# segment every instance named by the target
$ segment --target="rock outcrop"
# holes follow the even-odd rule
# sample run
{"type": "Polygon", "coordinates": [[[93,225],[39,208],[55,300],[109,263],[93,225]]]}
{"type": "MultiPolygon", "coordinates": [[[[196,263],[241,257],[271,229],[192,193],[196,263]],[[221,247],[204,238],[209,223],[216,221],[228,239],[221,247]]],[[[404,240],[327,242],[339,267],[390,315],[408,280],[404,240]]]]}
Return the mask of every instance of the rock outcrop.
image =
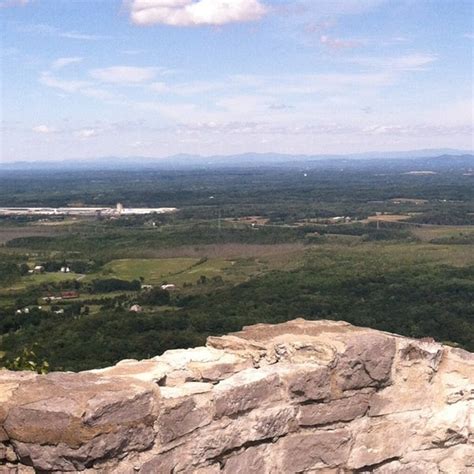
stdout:
{"type": "Polygon", "coordinates": [[[200,474],[331,473],[401,473],[422,474],[474,472],[474,354],[426,340],[415,340],[373,330],[355,327],[343,322],[294,320],[283,324],[250,326],[235,334],[209,338],[206,347],[169,351],[159,357],[143,361],[125,360],[110,368],[79,373],[54,373],[44,376],[23,372],[0,371],[0,473],[77,471],[108,473],[196,473],[200,474]]]}

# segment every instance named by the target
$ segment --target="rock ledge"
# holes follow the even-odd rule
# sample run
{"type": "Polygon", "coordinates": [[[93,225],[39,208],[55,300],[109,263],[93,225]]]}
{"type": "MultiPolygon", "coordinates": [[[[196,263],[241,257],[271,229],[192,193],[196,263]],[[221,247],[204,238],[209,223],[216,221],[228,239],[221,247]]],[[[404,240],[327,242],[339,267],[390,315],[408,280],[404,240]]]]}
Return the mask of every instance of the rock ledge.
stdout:
{"type": "Polygon", "coordinates": [[[226,336],[209,338],[206,347],[169,351],[148,361],[125,360],[112,367],[79,373],[54,373],[44,376],[23,372],[0,371],[0,473],[13,473],[84,471],[106,473],[197,473],[201,474],[350,473],[474,473],[474,354],[430,341],[412,339],[332,321],[307,321],[299,319],[278,325],[255,325],[226,336]]]}

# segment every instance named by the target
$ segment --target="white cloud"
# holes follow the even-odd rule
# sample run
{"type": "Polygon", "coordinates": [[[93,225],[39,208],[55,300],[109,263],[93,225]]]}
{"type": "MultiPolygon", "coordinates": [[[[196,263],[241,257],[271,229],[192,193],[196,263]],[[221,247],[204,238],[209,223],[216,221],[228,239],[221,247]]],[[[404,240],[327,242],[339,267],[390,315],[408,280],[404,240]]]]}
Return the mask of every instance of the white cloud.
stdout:
{"type": "Polygon", "coordinates": [[[465,38],[470,39],[474,39],[474,33],[467,33],[463,35],[465,38]]]}
{"type": "Polygon", "coordinates": [[[442,135],[446,136],[457,135],[471,135],[473,130],[471,125],[457,126],[450,126],[422,123],[420,124],[404,125],[394,124],[372,125],[363,128],[359,133],[371,135],[406,136],[412,136],[416,137],[427,136],[438,136],[442,135]]]}
{"type": "Polygon", "coordinates": [[[148,81],[154,78],[158,70],[157,68],[147,67],[114,66],[110,67],[91,70],[90,75],[95,79],[103,82],[129,84],[140,83],[148,81]]]}
{"type": "Polygon", "coordinates": [[[80,40],[91,41],[96,41],[104,39],[110,39],[110,37],[108,36],[99,35],[95,35],[80,33],[73,31],[67,31],[65,32],[58,32],[58,36],[64,38],[80,40]]]}
{"type": "Polygon", "coordinates": [[[75,132],[75,136],[82,139],[85,139],[93,137],[97,135],[97,131],[98,130],[89,128],[90,129],[82,129],[75,132]]]}
{"type": "Polygon", "coordinates": [[[372,68],[380,68],[392,71],[416,71],[425,70],[427,66],[434,62],[438,59],[436,55],[419,53],[414,53],[406,55],[393,57],[359,57],[351,58],[349,61],[360,65],[372,68]]]}
{"type": "Polygon", "coordinates": [[[52,63],[51,68],[54,70],[58,70],[69,65],[81,62],[84,59],[80,57],[62,57],[64,58],[59,58],[52,63]]]}
{"type": "Polygon", "coordinates": [[[87,97],[97,99],[104,101],[112,101],[117,99],[117,95],[111,92],[94,86],[94,82],[89,81],[62,79],[55,76],[49,71],[45,71],[40,75],[39,82],[44,85],[67,93],[79,93],[87,97]]]}
{"type": "Polygon", "coordinates": [[[81,92],[84,96],[105,101],[110,101],[115,100],[118,98],[115,94],[103,89],[92,87],[86,87],[82,89],[81,88],[81,92]]]}
{"type": "Polygon", "coordinates": [[[352,74],[344,73],[322,74],[296,74],[266,75],[232,75],[220,80],[210,81],[198,81],[182,83],[176,82],[155,82],[150,85],[150,89],[156,92],[179,96],[195,96],[199,97],[205,94],[212,94],[213,98],[218,100],[236,97],[244,94],[245,96],[254,95],[261,97],[272,95],[283,96],[294,94],[300,95],[329,93],[347,91],[353,91],[354,86],[370,89],[378,88],[389,85],[394,81],[392,75],[382,72],[352,74]]]}
{"type": "Polygon", "coordinates": [[[75,80],[66,80],[57,78],[49,72],[43,72],[40,77],[39,81],[44,85],[54,88],[70,93],[77,92],[82,89],[90,85],[90,82],[75,80]]]}
{"type": "Polygon", "coordinates": [[[57,130],[56,128],[47,126],[47,125],[42,124],[34,127],[32,129],[34,132],[42,134],[49,134],[57,132],[57,130]]]}
{"type": "Polygon", "coordinates": [[[169,91],[169,87],[166,83],[162,82],[155,82],[150,85],[150,89],[154,91],[155,92],[161,93],[169,91]]]}
{"type": "Polygon", "coordinates": [[[344,15],[356,15],[368,12],[384,5],[389,0],[299,0],[286,2],[276,8],[284,14],[311,15],[315,18],[321,19],[325,21],[332,18],[344,15]]]}
{"type": "Polygon", "coordinates": [[[164,24],[174,26],[222,25],[230,23],[254,21],[263,17],[268,11],[267,7],[259,0],[200,0],[196,1],[190,0],[132,0],[130,6],[132,22],[139,25],[164,24]]]}
{"type": "Polygon", "coordinates": [[[320,43],[332,49],[338,50],[356,48],[362,46],[363,42],[364,41],[352,39],[345,39],[329,37],[328,35],[322,35],[320,38],[320,43]]]}
{"type": "Polygon", "coordinates": [[[17,28],[18,32],[23,33],[29,33],[42,35],[47,36],[56,37],[79,40],[91,41],[95,41],[107,39],[112,38],[109,36],[90,34],[81,33],[76,31],[64,31],[56,27],[47,24],[41,23],[36,24],[31,24],[21,25],[17,28]]]}

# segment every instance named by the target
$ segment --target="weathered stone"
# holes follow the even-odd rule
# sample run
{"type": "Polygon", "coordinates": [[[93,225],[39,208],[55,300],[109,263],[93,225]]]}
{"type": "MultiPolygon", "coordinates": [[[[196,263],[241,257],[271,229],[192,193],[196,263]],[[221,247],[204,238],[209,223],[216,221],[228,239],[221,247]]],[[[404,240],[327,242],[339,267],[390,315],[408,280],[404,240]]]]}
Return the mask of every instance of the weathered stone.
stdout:
{"type": "Polygon", "coordinates": [[[370,471],[371,473],[380,474],[438,474],[439,472],[438,466],[434,463],[427,463],[423,462],[415,463],[402,463],[397,460],[385,464],[370,471]]]}
{"type": "Polygon", "coordinates": [[[177,453],[173,452],[166,453],[157,455],[150,460],[146,461],[137,471],[141,474],[170,474],[176,472],[175,469],[178,463],[178,458],[177,453]]]}
{"type": "Polygon", "coordinates": [[[31,381],[37,378],[36,374],[32,372],[11,372],[4,369],[0,369],[0,441],[4,441],[8,439],[5,432],[2,427],[10,408],[10,402],[15,402],[15,392],[21,384],[27,381],[31,381]]]}
{"type": "Polygon", "coordinates": [[[403,363],[409,365],[421,362],[428,366],[433,371],[437,371],[443,355],[443,349],[442,345],[433,341],[408,341],[400,350],[400,358],[403,363]]]}
{"type": "Polygon", "coordinates": [[[228,453],[249,443],[255,443],[281,437],[291,431],[296,415],[296,407],[275,406],[271,408],[254,410],[246,415],[233,419],[225,418],[216,423],[206,427],[191,440],[191,450],[193,459],[212,460],[222,457],[228,453]]]}
{"type": "Polygon", "coordinates": [[[220,466],[219,464],[215,464],[213,465],[196,469],[191,472],[194,474],[217,474],[221,472],[220,466]]]}
{"type": "Polygon", "coordinates": [[[286,378],[291,396],[301,401],[316,400],[328,400],[331,396],[331,391],[330,370],[326,367],[310,365],[304,366],[300,365],[294,367],[290,372],[286,378]]]}
{"type": "MultiPolygon", "coordinates": [[[[369,415],[375,416],[419,410],[423,409],[426,405],[435,403],[439,393],[447,388],[447,383],[440,378],[448,374],[442,373],[439,377],[437,371],[443,352],[440,345],[432,342],[425,342],[402,339],[398,341],[398,349],[394,361],[395,369],[392,374],[392,385],[379,390],[372,399],[369,415]],[[426,391],[428,385],[432,388],[426,391]]],[[[458,379],[453,383],[458,389],[462,387],[464,382],[458,379]]]]}
{"type": "Polygon", "coordinates": [[[351,433],[345,429],[338,429],[336,430],[323,430],[299,434],[295,434],[289,435],[279,442],[278,445],[282,452],[282,472],[289,473],[295,473],[315,469],[339,466],[344,465],[347,461],[350,450],[351,433]]]}
{"type": "Polygon", "coordinates": [[[119,427],[144,423],[152,426],[152,420],[156,394],[154,387],[121,379],[109,379],[90,374],[60,374],[56,373],[24,383],[16,390],[15,395],[22,403],[11,408],[3,427],[10,438],[25,443],[57,444],[62,443],[76,448],[100,434],[109,432],[119,427]]]}
{"type": "Polygon", "coordinates": [[[90,373],[98,374],[98,375],[117,378],[118,377],[133,378],[145,382],[154,382],[158,383],[165,378],[168,373],[172,371],[172,368],[166,363],[150,359],[141,361],[131,360],[125,360],[121,361],[114,366],[102,369],[91,370],[90,373]]]}
{"type": "MultiPolygon", "coordinates": [[[[431,466],[436,465],[436,470],[433,466],[433,472],[443,474],[471,474],[474,470],[474,445],[471,443],[458,445],[447,448],[443,448],[413,451],[407,453],[399,462],[404,466],[431,466]]],[[[390,462],[383,464],[389,466],[390,462]]]]}
{"type": "Polygon", "coordinates": [[[281,399],[282,384],[278,376],[271,373],[264,372],[257,369],[247,369],[219,383],[214,389],[215,405],[216,408],[215,415],[217,419],[223,416],[230,416],[253,409],[268,401],[281,399]]]}
{"type": "Polygon", "coordinates": [[[82,470],[92,465],[94,460],[107,457],[120,459],[124,451],[137,451],[149,448],[153,442],[154,436],[152,428],[141,425],[133,428],[121,428],[114,432],[99,435],[75,449],[62,443],[55,445],[45,445],[26,443],[13,440],[12,442],[20,460],[26,464],[32,464],[37,470],[50,471],[56,470],[69,471],[82,470]]]}
{"type": "Polygon", "coordinates": [[[0,465],[0,474],[36,474],[36,472],[34,468],[22,465],[8,463],[4,465],[0,465]]]}
{"type": "Polygon", "coordinates": [[[431,416],[426,425],[425,430],[427,440],[426,444],[428,448],[435,446],[440,447],[449,447],[458,444],[463,444],[468,442],[469,435],[474,432],[474,404],[467,401],[463,401],[458,403],[448,405],[439,409],[431,416]]]}
{"type": "Polygon", "coordinates": [[[266,444],[260,446],[252,447],[243,450],[227,459],[222,470],[223,474],[264,474],[269,472],[269,467],[266,462],[270,455],[270,454],[266,444]]]}
{"type": "Polygon", "coordinates": [[[367,412],[369,406],[369,402],[371,394],[362,393],[356,394],[350,397],[334,400],[326,403],[322,403],[303,405],[300,409],[299,424],[302,426],[314,426],[327,424],[336,422],[351,421],[357,417],[362,416],[367,412]]]}
{"type": "Polygon", "coordinates": [[[167,443],[188,433],[211,422],[214,414],[213,405],[207,397],[194,396],[177,399],[170,399],[162,406],[158,417],[157,424],[158,430],[160,434],[160,439],[162,443],[167,443]]]}
{"type": "Polygon", "coordinates": [[[205,381],[216,382],[227,378],[234,374],[253,366],[252,361],[250,358],[241,357],[235,354],[224,353],[218,360],[202,362],[194,361],[188,364],[189,369],[201,380],[205,381]]]}
{"type": "Polygon", "coordinates": [[[338,378],[340,386],[342,390],[351,390],[374,386],[380,387],[388,383],[390,379],[393,359],[394,359],[396,346],[394,338],[380,334],[372,333],[350,337],[347,348],[340,358],[338,365],[338,378]]]}
{"type": "Polygon", "coordinates": [[[277,325],[256,325],[229,336],[209,338],[207,347],[169,351],[159,357],[144,361],[126,360],[110,368],[80,373],[54,373],[46,376],[0,371],[0,473],[15,473],[83,471],[87,474],[179,473],[184,474],[251,473],[268,474],[346,474],[350,472],[397,473],[471,474],[474,470],[474,355],[427,340],[418,341],[338,322],[296,320],[277,325]]]}
{"type": "Polygon", "coordinates": [[[6,446],[5,452],[4,455],[4,459],[8,462],[9,462],[13,463],[18,461],[17,455],[16,454],[11,446],[6,446]]]}
{"type": "Polygon", "coordinates": [[[357,420],[352,426],[354,439],[348,463],[349,469],[361,469],[368,466],[374,466],[380,463],[397,458],[401,458],[416,446],[421,444],[423,436],[423,430],[430,413],[426,412],[422,414],[418,413],[403,413],[377,418],[366,418],[357,420]]]}

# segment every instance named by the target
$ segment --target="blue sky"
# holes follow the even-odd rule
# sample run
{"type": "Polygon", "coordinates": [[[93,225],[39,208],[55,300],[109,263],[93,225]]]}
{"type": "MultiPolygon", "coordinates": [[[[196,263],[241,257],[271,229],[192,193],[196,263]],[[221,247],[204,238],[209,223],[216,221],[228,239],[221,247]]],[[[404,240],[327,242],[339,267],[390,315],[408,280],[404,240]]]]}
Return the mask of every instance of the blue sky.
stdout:
{"type": "Polygon", "coordinates": [[[1,160],[64,160],[112,156],[162,157],[177,153],[230,154],[252,151],[294,153],[341,153],[447,147],[472,149],[473,101],[473,3],[469,0],[76,0],[0,0],[2,37],[1,52],[1,83],[2,91],[1,160]]]}

